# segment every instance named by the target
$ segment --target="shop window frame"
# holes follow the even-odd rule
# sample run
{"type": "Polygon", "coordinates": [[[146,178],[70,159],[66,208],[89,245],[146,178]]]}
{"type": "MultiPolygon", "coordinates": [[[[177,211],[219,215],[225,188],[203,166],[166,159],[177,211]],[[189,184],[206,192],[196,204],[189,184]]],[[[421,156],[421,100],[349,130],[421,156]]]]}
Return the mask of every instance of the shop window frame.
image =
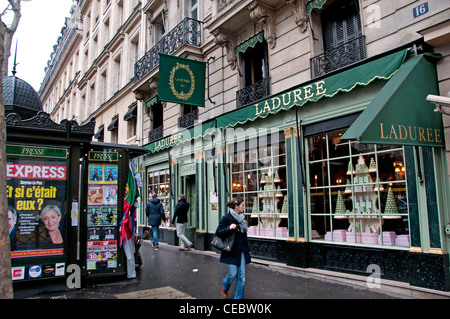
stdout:
{"type": "MultiPolygon", "coordinates": [[[[387,219],[396,219],[404,228],[395,231],[397,235],[410,235],[410,216],[408,204],[402,205],[406,210],[392,216],[385,214],[386,203],[390,187],[395,195],[403,194],[406,203],[408,189],[405,162],[406,158],[403,146],[368,144],[361,144],[357,141],[345,142],[339,142],[340,146],[348,147],[348,154],[330,156],[330,136],[339,132],[343,133],[347,128],[328,131],[316,132],[312,135],[306,137],[306,161],[307,197],[308,203],[307,207],[309,240],[316,242],[356,245],[396,248],[410,248],[411,242],[410,237],[407,245],[400,240],[396,243],[396,239],[390,244],[391,239],[386,236],[392,235],[393,222],[387,219]],[[373,225],[379,224],[377,243],[370,243],[366,240],[359,240],[357,232],[351,234],[354,238],[339,240],[339,232],[334,234],[334,230],[348,230],[350,226],[354,227],[364,218],[373,219],[373,225]],[[374,191],[376,195],[376,203],[373,207],[374,211],[366,215],[362,212],[366,207],[362,208],[360,212],[354,212],[357,193],[364,194],[362,186],[367,187],[367,194],[374,191]],[[344,165],[351,161],[353,168],[343,167],[350,181],[348,186],[346,180],[338,183],[333,180],[331,169],[332,164],[339,164],[344,165]],[[319,140],[325,137],[325,154],[320,158],[314,156],[311,147],[311,143],[314,139],[319,140]],[[347,200],[351,197],[352,205],[349,210],[348,202],[345,203],[346,212],[339,217],[336,211],[336,205],[340,190],[341,196],[347,200]],[[360,172],[357,178],[354,167],[361,155],[366,160],[366,164],[369,170],[365,176],[360,172]],[[320,185],[316,181],[315,176],[319,175],[310,170],[312,166],[317,167],[323,166],[327,182],[320,185]],[[314,213],[313,210],[320,201],[313,200],[315,196],[323,195],[324,204],[323,211],[314,213]],[[393,163],[398,165],[388,169],[389,162],[393,153],[397,156],[393,163]],[[381,169],[394,171],[394,178],[390,180],[384,180],[389,176],[388,172],[381,172],[381,169]],[[358,178],[368,178],[366,185],[359,182],[358,178]],[[317,221],[323,222],[323,229],[317,229],[317,221]],[[370,158],[374,158],[374,167],[370,165],[370,158]],[[346,219],[348,224],[344,226],[346,219]],[[328,238],[324,237],[328,233],[328,238]]],[[[359,234],[366,231],[364,223],[360,223],[359,234]]],[[[398,207],[398,196],[394,196],[398,207]]],[[[317,149],[323,150],[323,145],[317,149]]],[[[350,232],[346,232],[347,237],[350,232]]]]}
{"type": "Polygon", "coordinates": [[[236,196],[243,198],[246,206],[245,213],[249,227],[248,236],[259,238],[288,239],[289,213],[282,211],[288,209],[287,197],[288,193],[287,184],[287,152],[285,136],[283,132],[279,132],[277,137],[267,136],[243,141],[228,146],[229,163],[229,184],[232,198],[236,196]],[[238,177],[242,184],[242,188],[238,187],[238,177]],[[254,199],[258,200],[256,205],[254,199]],[[249,189],[250,185],[254,187],[249,189]]]}

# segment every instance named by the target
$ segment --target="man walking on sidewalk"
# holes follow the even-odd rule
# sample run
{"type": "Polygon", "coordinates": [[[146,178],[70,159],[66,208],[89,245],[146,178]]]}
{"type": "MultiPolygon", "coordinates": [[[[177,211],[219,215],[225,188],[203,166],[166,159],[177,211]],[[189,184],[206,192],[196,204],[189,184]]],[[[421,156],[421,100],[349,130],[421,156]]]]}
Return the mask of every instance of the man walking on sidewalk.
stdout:
{"type": "Polygon", "coordinates": [[[183,251],[188,250],[194,245],[185,237],[185,232],[188,219],[187,218],[187,213],[189,209],[190,205],[186,200],[184,194],[179,194],[178,202],[175,208],[174,216],[172,221],[172,225],[176,224],[175,223],[175,219],[177,219],[176,229],[178,238],[181,240],[181,246],[180,250],[183,251]]]}

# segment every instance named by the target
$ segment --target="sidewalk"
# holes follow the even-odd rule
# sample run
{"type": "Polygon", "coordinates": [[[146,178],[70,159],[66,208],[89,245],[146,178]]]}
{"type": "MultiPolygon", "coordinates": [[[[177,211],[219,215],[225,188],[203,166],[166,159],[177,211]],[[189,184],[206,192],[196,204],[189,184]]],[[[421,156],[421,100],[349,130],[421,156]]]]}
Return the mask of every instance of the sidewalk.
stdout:
{"type": "MultiPolygon", "coordinates": [[[[54,281],[46,281],[14,284],[15,299],[137,299],[221,299],[221,281],[227,272],[227,266],[219,262],[219,255],[213,252],[195,251],[180,252],[177,247],[161,243],[159,251],[155,251],[149,241],[144,241],[140,249],[144,264],[137,271],[137,279],[127,279],[122,276],[118,277],[101,278],[89,281],[86,287],[81,289],[68,289],[64,280],[54,281]]],[[[392,299],[439,298],[450,298],[450,294],[445,293],[412,288],[405,284],[387,281],[381,281],[381,287],[386,290],[368,288],[365,277],[311,269],[303,269],[291,267],[282,264],[253,259],[251,264],[247,265],[245,292],[245,299],[392,299]]],[[[229,292],[230,302],[234,293],[234,283],[229,292]]]]}

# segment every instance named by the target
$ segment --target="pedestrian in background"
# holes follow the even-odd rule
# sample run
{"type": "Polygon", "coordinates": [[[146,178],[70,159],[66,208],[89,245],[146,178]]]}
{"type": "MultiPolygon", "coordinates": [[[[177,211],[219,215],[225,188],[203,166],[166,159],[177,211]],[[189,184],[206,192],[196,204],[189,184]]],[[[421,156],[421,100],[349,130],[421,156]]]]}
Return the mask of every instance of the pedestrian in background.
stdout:
{"type": "Polygon", "coordinates": [[[150,225],[152,229],[153,234],[153,238],[152,243],[156,251],[159,249],[158,235],[159,227],[162,221],[166,220],[163,207],[160,201],[157,197],[157,193],[152,193],[152,199],[147,203],[146,210],[146,215],[148,218],[148,225],[150,225]]]}
{"type": "Polygon", "coordinates": [[[193,245],[188,239],[185,235],[186,226],[188,221],[187,215],[190,205],[186,200],[184,194],[179,194],[178,202],[175,208],[172,224],[173,225],[175,224],[175,220],[177,219],[176,223],[177,237],[181,240],[181,244],[180,251],[189,250],[193,245]]]}
{"type": "Polygon", "coordinates": [[[244,213],[245,209],[245,204],[242,198],[236,197],[226,204],[230,211],[222,218],[216,230],[215,235],[224,239],[229,236],[231,232],[235,232],[235,237],[233,246],[230,252],[224,251],[221,252],[220,262],[228,264],[228,274],[222,281],[222,296],[227,299],[228,295],[228,291],[236,277],[235,293],[234,298],[237,299],[243,299],[244,296],[245,284],[246,264],[251,262],[248,239],[247,236],[247,221],[244,213]]]}

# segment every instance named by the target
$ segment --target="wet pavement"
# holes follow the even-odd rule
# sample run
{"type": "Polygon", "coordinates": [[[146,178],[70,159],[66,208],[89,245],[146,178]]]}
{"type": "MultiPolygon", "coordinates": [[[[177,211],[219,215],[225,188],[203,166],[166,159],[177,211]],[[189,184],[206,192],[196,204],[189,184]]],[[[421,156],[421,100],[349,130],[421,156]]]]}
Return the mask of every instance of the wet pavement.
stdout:
{"type": "MultiPolygon", "coordinates": [[[[149,241],[144,241],[140,249],[144,264],[137,271],[137,279],[128,279],[123,276],[105,277],[87,281],[85,287],[80,289],[69,289],[66,284],[65,279],[14,284],[14,299],[186,299],[190,298],[201,299],[221,299],[221,280],[227,273],[227,266],[219,262],[219,255],[211,252],[188,251],[184,252],[178,250],[178,247],[162,244],[156,252],[149,241]]],[[[383,291],[315,277],[302,274],[287,268],[276,268],[258,263],[252,263],[247,266],[245,290],[245,299],[252,299],[346,299],[406,299],[411,297],[383,291]]],[[[230,301],[234,293],[234,283],[229,292],[230,301]]]]}

